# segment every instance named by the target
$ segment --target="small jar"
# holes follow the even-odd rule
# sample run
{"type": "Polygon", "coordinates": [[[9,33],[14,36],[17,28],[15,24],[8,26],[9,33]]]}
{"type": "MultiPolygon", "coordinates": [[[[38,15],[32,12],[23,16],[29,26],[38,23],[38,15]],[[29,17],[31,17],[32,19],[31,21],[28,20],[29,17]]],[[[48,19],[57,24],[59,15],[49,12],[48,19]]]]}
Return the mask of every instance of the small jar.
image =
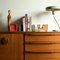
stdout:
{"type": "Polygon", "coordinates": [[[32,31],[36,32],[35,31],[35,25],[32,25],[32,31]]]}

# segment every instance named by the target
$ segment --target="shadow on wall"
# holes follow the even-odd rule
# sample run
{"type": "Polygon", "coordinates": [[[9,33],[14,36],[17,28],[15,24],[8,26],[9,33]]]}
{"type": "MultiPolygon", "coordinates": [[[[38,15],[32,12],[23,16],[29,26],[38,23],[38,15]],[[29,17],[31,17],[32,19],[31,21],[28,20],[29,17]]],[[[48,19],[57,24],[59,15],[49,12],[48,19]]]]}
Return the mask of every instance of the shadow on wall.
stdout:
{"type": "Polygon", "coordinates": [[[18,32],[19,30],[20,29],[20,31],[23,31],[23,21],[22,21],[24,17],[24,16],[17,19],[13,22],[11,23],[16,24],[17,24],[18,28],[18,32]],[[19,27],[20,27],[20,28],[19,28],[19,27]]]}
{"type": "Polygon", "coordinates": [[[35,18],[43,17],[49,14],[51,12],[44,11],[40,11],[42,12],[34,12],[33,15],[35,18]]]}
{"type": "Polygon", "coordinates": [[[13,22],[11,23],[19,25],[23,23],[22,21],[24,17],[25,16],[21,17],[17,19],[13,22]]]}
{"type": "Polygon", "coordinates": [[[7,31],[7,27],[8,26],[4,25],[2,18],[2,13],[0,13],[0,32],[4,32],[7,31]]]}
{"type": "Polygon", "coordinates": [[[4,32],[8,31],[7,26],[6,27],[2,21],[0,21],[0,32],[4,32]]]}

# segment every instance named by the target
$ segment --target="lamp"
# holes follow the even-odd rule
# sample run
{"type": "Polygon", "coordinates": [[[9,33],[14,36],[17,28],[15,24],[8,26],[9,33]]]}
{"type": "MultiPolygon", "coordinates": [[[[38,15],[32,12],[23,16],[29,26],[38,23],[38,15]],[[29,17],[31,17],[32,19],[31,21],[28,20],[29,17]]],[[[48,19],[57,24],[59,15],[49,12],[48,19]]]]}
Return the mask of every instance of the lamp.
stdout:
{"type": "Polygon", "coordinates": [[[60,9],[55,7],[56,6],[48,6],[47,8],[46,6],[46,11],[51,11],[54,19],[60,30],[60,26],[56,19],[54,15],[55,13],[53,12],[58,11],[60,11],[60,9]]]}

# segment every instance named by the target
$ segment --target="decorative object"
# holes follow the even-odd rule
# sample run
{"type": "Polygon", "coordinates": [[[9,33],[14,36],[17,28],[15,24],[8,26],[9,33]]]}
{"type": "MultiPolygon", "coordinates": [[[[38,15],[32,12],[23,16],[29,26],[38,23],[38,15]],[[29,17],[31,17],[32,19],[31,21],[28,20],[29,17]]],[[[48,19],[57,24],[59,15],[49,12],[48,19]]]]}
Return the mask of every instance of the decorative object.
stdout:
{"type": "Polygon", "coordinates": [[[48,30],[48,24],[43,24],[41,28],[41,24],[37,24],[37,32],[47,32],[48,30]]]}
{"type": "Polygon", "coordinates": [[[48,29],[48,24],[43,24],[42,27],[42,31],[43,29],[46,33],[48,29]]]}
{"type": "Polygon", "coordinates": [[[16,32],[18,29],[17,24],[10,24],[9,27],[9,31],[12,32],[16,32]]]}
{"type": "Polygon", "coordinates": [[[37,31],[40,32],[40,24],[37,24],[37,31]]]}
{"type": "Polygon", "coordinates": [[[10,16],[11,12],[12,11],[8,10],[8,14],[7,18],[8,24],[8,30],[9,32],[9,27],[11,23],[11,14],[10,16]]]}

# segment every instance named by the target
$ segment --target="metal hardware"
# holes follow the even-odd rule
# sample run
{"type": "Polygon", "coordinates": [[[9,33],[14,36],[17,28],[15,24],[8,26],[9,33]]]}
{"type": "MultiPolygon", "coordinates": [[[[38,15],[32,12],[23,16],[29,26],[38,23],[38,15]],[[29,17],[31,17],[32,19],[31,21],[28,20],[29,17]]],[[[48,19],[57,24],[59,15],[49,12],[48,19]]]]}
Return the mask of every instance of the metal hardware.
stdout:
{"type": "Polygon", "coordinates": [[[8,39],[7,39],[3,37],[4,38],[0,38],[0,44],[4,45],[8,43],[8,39]]]}

